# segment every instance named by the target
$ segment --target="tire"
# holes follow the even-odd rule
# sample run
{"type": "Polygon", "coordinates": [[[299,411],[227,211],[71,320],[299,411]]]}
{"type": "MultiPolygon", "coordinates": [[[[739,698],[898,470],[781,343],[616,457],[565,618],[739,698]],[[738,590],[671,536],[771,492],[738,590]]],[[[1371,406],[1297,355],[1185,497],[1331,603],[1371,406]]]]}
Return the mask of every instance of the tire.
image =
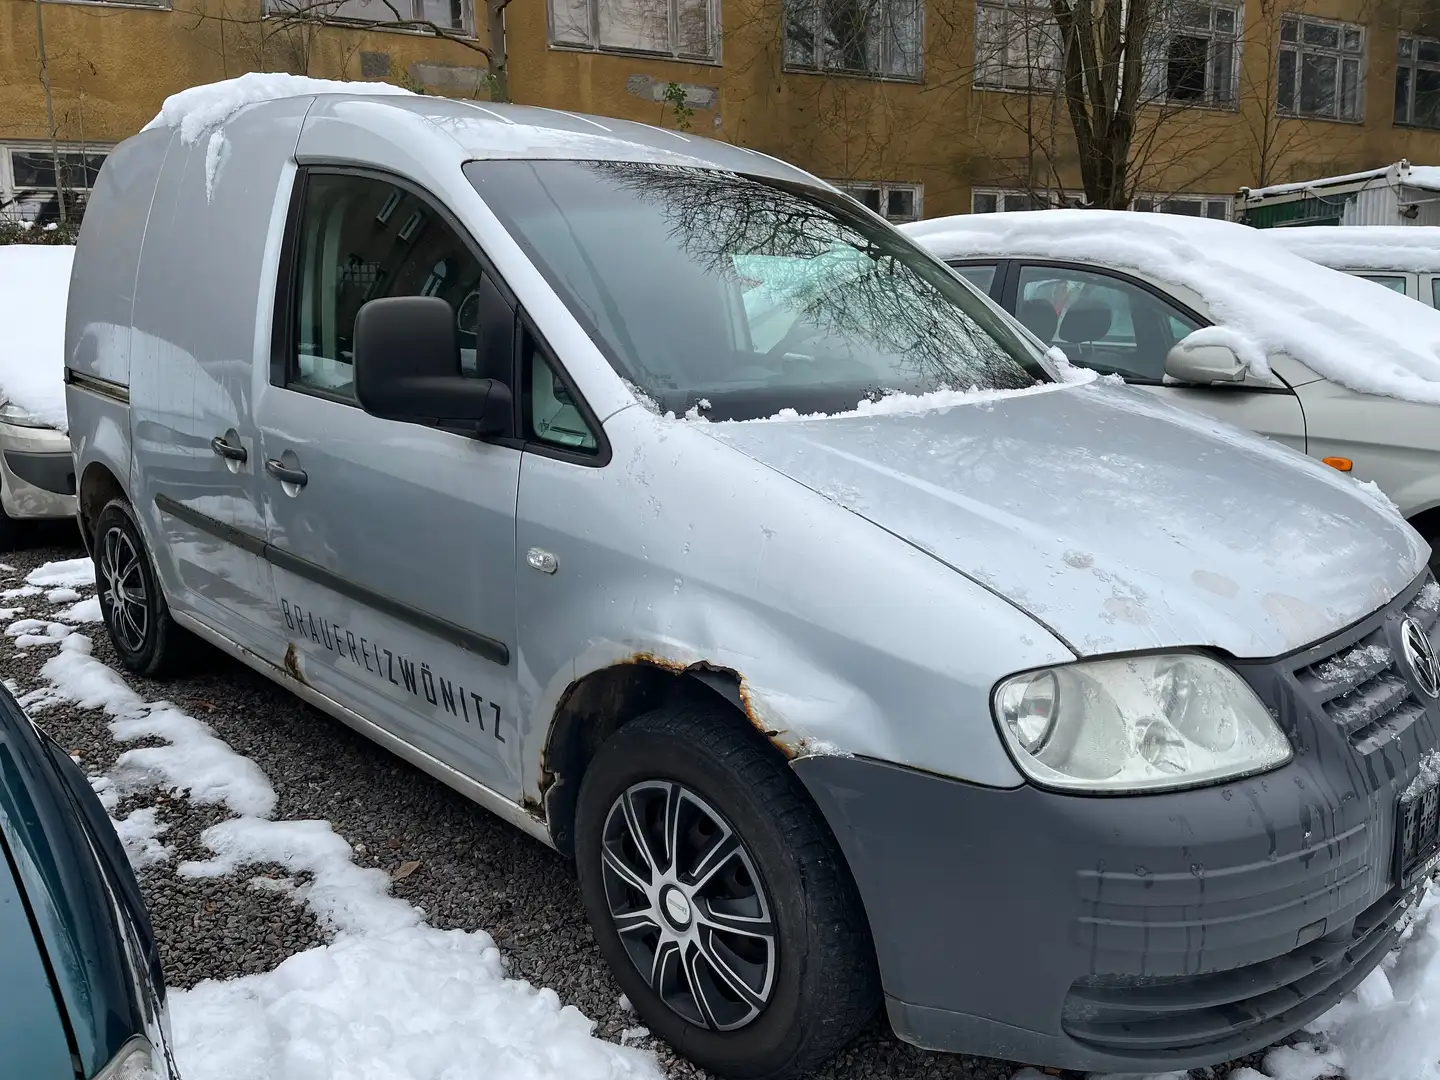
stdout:
{"type": "Polygon", "coordinates": [[[601,746],[582,780],[577,806],[576,859],[583,900],[599,945],[618,982],[649,1028],[694,1062],[720,1076],[750,1080],[779,1080],[808,1072],[847,1044],[874,1015],[881,999],[874,953],[860,899],[839,847],[802,786],[778,754],[723,706],[688,705],[651,712],[629,723],[601,746]],[[659,822],[677,821],[679,869],[674,868],[659,822]],[[645,835],[661,871],[649,871],[634,836],[645,835]],[[710,957],[718,957],[748,991],[729,986],[710,957]],[[663,955],[659,992],[650,977],[657,952],[663,955]],[[708,931],[713,919],[751,932],[708,931]],[[694,959],[695,982],[682,969],[681,958],[694,959]],[[692,875],[687,868],[706,868],[712,873],[692,875]]]}
{"type": "Polygon", "coordinates": [[[96,568],[97,594],[105,627],[125,669],[140,675],[159,678],[179,668],[187,650],[188,634],[173,621],[131,506],[122,498],[114,498],[103,509],[96,520],[92,558],[96,568]]]}

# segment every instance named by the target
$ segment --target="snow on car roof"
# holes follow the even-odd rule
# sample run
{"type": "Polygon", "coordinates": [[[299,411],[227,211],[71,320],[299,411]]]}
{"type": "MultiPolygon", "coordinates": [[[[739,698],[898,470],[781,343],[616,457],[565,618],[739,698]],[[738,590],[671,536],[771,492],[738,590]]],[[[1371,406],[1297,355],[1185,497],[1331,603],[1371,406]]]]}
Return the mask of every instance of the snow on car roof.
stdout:
{"type": "Polygon", "coordinates": [[[1335,269],[1365,269],[1422,272],[1440,272],[1440,226],[1310,226],[1277,228],[1266,231],[1266,236],[1295,254],[1335,269]]]}
{"type": "Polygon", "coordinates": [[[19,406],[46,424],[63,431],[68,429],[63,380],[66,306],[74,251],[73,246],[13,244],[0,246],[0,400],[19,406]]]}
{"type": "Polygon", "coordinates": [[[170,96],[144,130],[167,127],[178,130],[187,145],[209,133],[218,160],[224,123],[245,107],[271,101],[320,95],[381,103],[413,115],[432,137],[449,136],[465,157],[628,161],[680,165],[765,175],[823,187],[830,186],[800,170],[761,152],[691,134],[635,122],[531,106],[467,101],[417,94],[383,82],[344,82],[273,73],[249,73],[232,79],[193,87],[170,96]]]}
{"type": "Polygon", "coordinates": [[[1190,289],[1204,299],[1212,320],[1251,342],[1265,354],[1286,353],[1324,377],[1354,390],[1429,404],[1440,404],[1440,312],[1389,290],[1294,255],[1268,237],[1268,232],[1233,223],[1174,215],[1094,210],[1050,210],[956,216],[905,225],[902,229],[942,259],[989,256],[1063,259],[1135,271],[1158,282],[1190,289]]]}

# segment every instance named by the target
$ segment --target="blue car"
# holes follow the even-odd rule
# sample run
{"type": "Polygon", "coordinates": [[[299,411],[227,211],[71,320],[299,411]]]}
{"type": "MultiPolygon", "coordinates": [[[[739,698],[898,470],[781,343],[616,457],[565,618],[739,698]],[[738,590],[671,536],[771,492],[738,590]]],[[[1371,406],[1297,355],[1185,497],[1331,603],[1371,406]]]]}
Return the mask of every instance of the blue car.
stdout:
{"type": "Polygon", "coordinates": [[[32,723],[7,689],[0,688],[0,1043],[5,1046],[3,1077],[30,1080],[179,1080],[167,1045],[164,983],[152,928],[123,847],[88,781],[67,754],[32,723]]]}

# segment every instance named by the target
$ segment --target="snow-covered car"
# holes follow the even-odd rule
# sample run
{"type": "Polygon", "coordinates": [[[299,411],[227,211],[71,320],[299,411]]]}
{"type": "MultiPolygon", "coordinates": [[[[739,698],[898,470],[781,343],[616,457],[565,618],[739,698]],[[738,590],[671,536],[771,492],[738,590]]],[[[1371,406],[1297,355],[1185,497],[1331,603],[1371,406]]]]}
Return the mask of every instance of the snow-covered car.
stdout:
{"type": "Polygon", "coordinates": [[[66,303],[74,248],[66,245],[0,245],[0,550],[22,543],[24,521],[76,517],[76,486],[72,451],[68,434],[63,381],[63,351],[66,303]]]}
{"type": "Polygon", "coordinates": [[[1432,307],[1440,307],[1440,226],[1309,226],[1274,228],[1266,231],[1265,236],[1295,254],[1333,269],[1374,282],[1432,307]]]}
{"type": "Polygon", "coordinates": [[[169,1050],[165,984],[153,930],[128,858],[99,798],[76,763],[28,718],[7,687],[0,687],[0,977],[0,1034],[5,1040],[4,1077],[28,1080],[178,1080],[169,1050]]]}
{"type": "Polygon", "coordinates": [[[597,945],[645,1026],[713,1074],[762,1080],[804,1075],[885,1009],[898,1035],[918,1045],[1107,1072],[1213,1064],[1270,1044],[1327,1011],[1372,972],[1398,936],[1440,852],[1440,687],[1434,665],[1440,602],[1423,541],[1379,494],[1285,448],[1062,363],[920,247],[822,180],[746,148],[607,118],[265,75],[183,92],[106,160],[78,240],[67,322],[67,390],[86,538],[110,643],[128,670],[159,675],[197,635],[572,858],[597,945]]]}
{"type": "MultiPolygon", "coordinates": [[[[1440,312],[1292,253],[1271,239],[1278,232],[1207,219],[1101,210],[1051,210],[954,216],[901,227],[1027,327],[1044,345],[1060,349],[1071,362],[1123,380],[1171,401],[1269,436],[1381,489],[1432,546],[1431,566],[1440,562],[1440,312]]],[[[1418,232],[1373,227],[1354,232],[1418,232]]]]}

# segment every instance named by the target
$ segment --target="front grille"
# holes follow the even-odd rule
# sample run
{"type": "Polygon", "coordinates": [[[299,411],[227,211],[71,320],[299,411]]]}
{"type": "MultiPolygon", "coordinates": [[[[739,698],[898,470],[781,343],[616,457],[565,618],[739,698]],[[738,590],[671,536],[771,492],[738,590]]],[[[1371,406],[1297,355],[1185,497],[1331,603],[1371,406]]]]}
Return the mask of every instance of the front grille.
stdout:
{"type": "MultiPolygon", "coordinates": [[[[1300,685],[1320,702],[1326,715],[1345,732],[1353,744],[1364,753],[1398,734],[1424,715],[1426,705],[1412,692],[1410,682],[1402,669],[1400,651],[1392,646],[1389,626],[1382,623],[1360,640],[1295,672],[1300,685]]],[[[1405,608],[1403,613],[1415,620],[1435,644],[1440,614],[1440,585],[1427,577],[1426,583],[1405,608]]]]}
{"type": "Polygon", "coordinates": [[[1230,1041],[1245,1031],[1257,1036],[1264,1029],[1287,1033],[1357,985],[1393,947],[1409,897],[1394,892],[1361,913],[1352,926],[1313,940],[1275,959],[1228,971],[1190,976],[1090,976],[1073,983],[1061,1013],[1065,1031],[1071,1036],[1099,1048],[1130,1053],[1191,1049],[1230,1041]]]}

